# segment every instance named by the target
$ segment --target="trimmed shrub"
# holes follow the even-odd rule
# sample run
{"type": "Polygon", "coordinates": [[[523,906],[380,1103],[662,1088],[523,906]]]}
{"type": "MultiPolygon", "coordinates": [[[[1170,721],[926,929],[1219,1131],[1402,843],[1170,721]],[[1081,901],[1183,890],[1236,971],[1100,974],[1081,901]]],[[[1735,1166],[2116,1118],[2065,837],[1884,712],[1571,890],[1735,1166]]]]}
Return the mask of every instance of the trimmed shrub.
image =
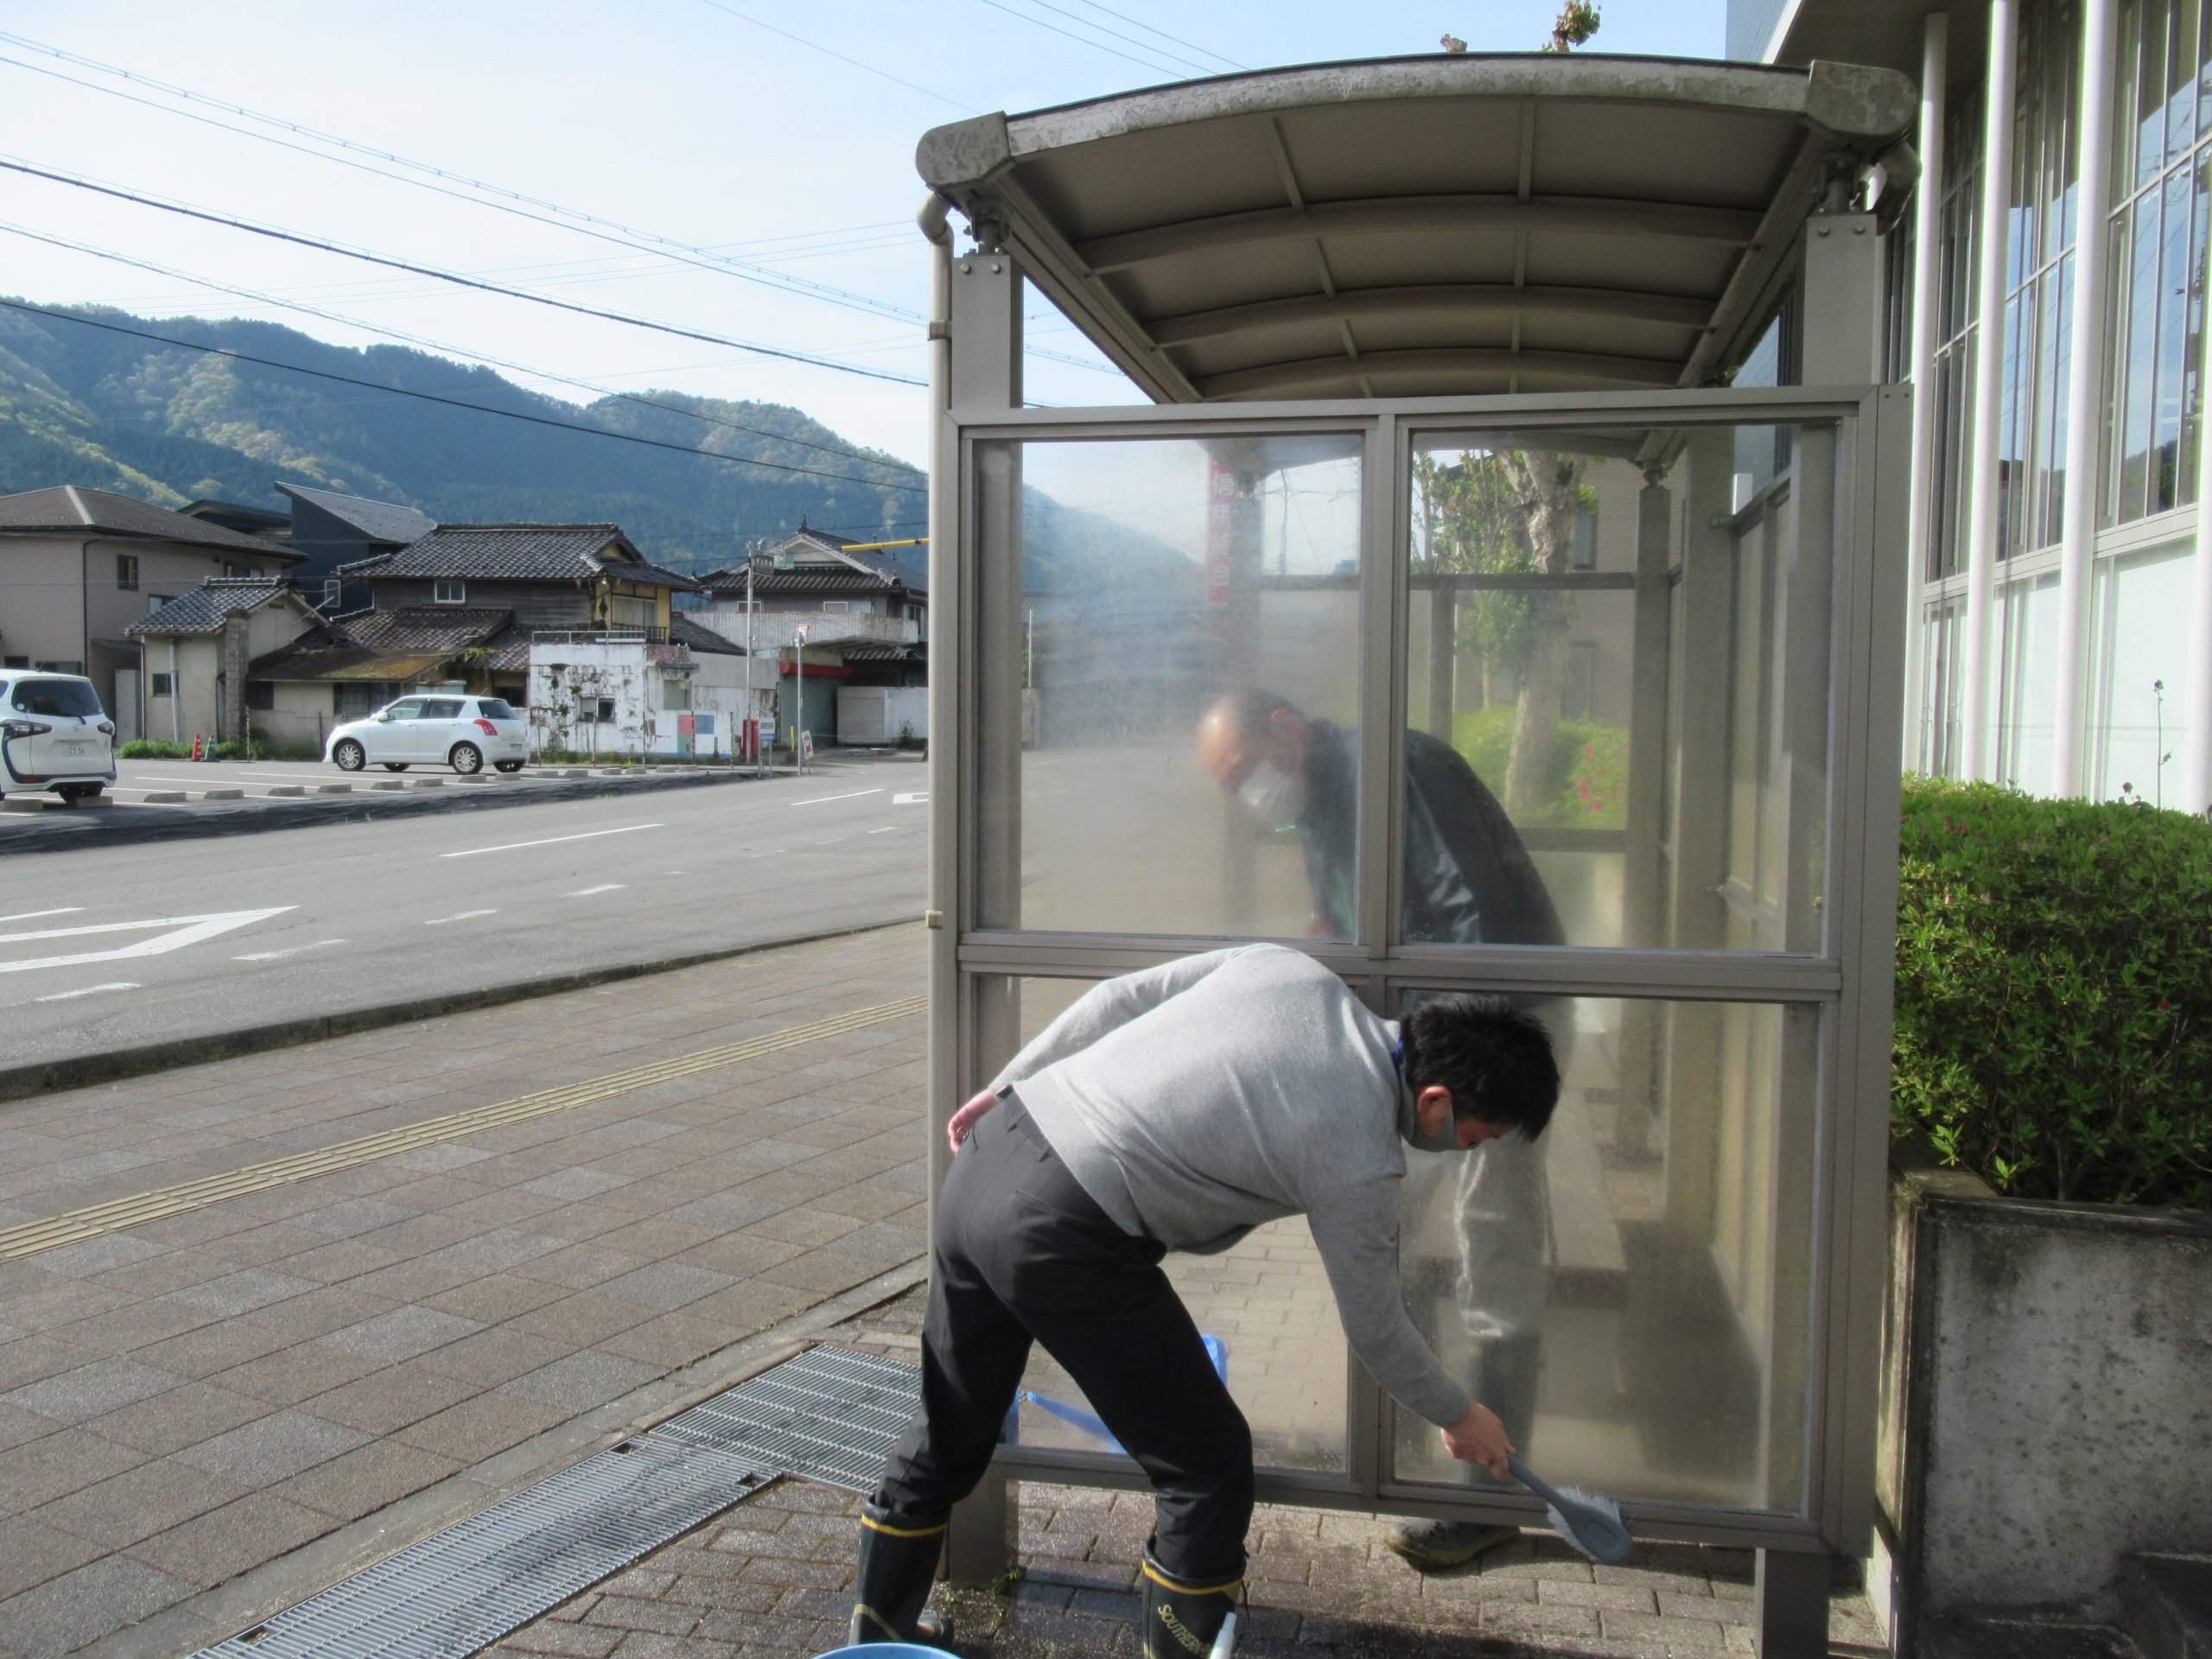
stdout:
{"type": "Polygon", "coordinates": [[[181,760],[188,758],[190,746],[162,741],[140,739],[127,741],[119,746],[116,752],[118,758],[129,760],[153,759],[157,760],[181,760]]]}
{"type": "Polygon", "coordinates": [[[1923,1141],[1944,1163],[1973,1170],[2001,1192],[2024,1197],[2196,1207],[2212,1205],[2212,823],[2127,804],[2039,799],[1993,785],[1908,779],[1903,812],[1892,1130],[1923,1141]]]}
{"type": "MultiPolygon", "coordinates": [[[[1522,827],[1623,828],[1625,823],[1626,732],[1621,728],[1564,720],[1557,723],[1545,770],[1547,798],[1543,804],[1521,822],[1522,827]]],[[[1452,727],[1453,745],[1489,788],[1502,799],[1511,752],[1516,709],[1510,702],[1456,715],[1452,727]]]]}

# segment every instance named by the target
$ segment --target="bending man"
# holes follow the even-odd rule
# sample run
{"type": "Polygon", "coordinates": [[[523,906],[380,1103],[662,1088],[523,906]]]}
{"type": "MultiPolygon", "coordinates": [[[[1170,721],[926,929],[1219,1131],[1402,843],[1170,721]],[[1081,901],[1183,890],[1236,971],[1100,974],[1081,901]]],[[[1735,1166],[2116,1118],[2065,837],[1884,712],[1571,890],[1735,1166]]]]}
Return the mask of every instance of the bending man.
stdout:
{"type": "Polygon", "coordinates": [[[1304,1213],[1328,1275],[1349,1343],[1383,1389],[1438,1428],[1449,1453],[1503,1475],[1510,1441],[1499,1421],[1444,1369],[1407,1319],[1395,1246],[1407,1141],[1465,1149],[1507,1135],[1541,1135],[1557,1099],[1558,1077],[1541,1025],[1496,998],[1447,997],[1424,1006],[1402,1027],[1370,1013],[1334,975],[1294,950],[1255,944],[1192,957],[1097,985],[1052,1023],[949,1126],[957,1154],[941,1195],[923,1351],[922,1409],[900,1440],[863,1518],[854,1640],[914,1639],[950,1509],[985,1473],[1034,1341],[1041,1342],[1154,1484],[1157,1525],[1143,1561],[1143,1650],[1149,1659],[1185,1659],[1209,1649],[1239,1590],[1254,1486],[1250,1433],[1160,1264],[1167,1250],[1220,1251],[1265,1222],[1304,1213]]]}

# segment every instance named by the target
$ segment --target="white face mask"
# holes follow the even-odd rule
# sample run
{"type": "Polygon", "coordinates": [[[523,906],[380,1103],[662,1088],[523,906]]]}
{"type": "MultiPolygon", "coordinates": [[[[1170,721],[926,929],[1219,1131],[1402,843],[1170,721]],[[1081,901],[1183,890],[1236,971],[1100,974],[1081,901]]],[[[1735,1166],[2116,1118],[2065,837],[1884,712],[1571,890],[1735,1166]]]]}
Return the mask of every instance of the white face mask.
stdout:
{"type": "Polygon", "coordinates": [[[1267,760],[1257,764],[1237,791],[1239,798],[1258,823],[1268,829],[1286,830],[1294,826],[1305,811],[1306,799],[1302,779],[1284,772],[1267,760]]]}

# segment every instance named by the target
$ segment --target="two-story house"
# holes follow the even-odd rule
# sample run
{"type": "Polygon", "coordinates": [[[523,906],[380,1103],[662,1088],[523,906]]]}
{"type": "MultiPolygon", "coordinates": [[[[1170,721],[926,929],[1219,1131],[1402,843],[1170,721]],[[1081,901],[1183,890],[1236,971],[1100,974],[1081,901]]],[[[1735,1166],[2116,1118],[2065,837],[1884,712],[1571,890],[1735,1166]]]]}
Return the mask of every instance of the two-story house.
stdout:
{"type": "MultiPolygon", "coordinates": [[[[928,582],[925,550],[917,543],[863,543],[803,525],[799,531],[739,564],[701,577],[707,607],[691,613],[694,620],[741,645],[748,637],[747,596],[752,596],[750,637],[760,653],[777,652],[786,692],[796,683],[804,652],[804,708],[798,722],[823,741],[887,741],[904,729],[926,735],[928,582]]],[[[788,731],[795,705],[788,695],[781,699],[783,727],[788,731]]]]}
{"type": "Polygon", "coordinates": [[[282,575],[298,556],[272,542],[110,492],[73,486],[60,486],[0,497],[0,665],[46,669],[88,676],[126,739],[147,731],[139,645],[128,632],[133,623],[209,578],[282,575]]]}

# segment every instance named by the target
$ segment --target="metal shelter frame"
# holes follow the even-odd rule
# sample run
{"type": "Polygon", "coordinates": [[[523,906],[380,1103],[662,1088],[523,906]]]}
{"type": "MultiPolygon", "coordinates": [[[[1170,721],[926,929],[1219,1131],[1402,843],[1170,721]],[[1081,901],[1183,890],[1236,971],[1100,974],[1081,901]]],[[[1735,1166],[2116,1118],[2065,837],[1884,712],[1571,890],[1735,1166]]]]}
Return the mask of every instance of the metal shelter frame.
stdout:
{"type": "MultiPolygon", "coordinates": [[[[1042,931],[983,925],[1020,887],[1020,803],[990,781],[1019,768],[1020,715],[981,668],[1010,649],[1005,609],[986,595],[1019,564],[1014,484],[979,464],[992,445],[1086,440],[1255,440],[1307,433],[1353,441],[1362,459],[1357,574],[1359,827],[1353,937],[1305,947],[1386,1014],[1408,988],[1537,991],[1655,1003],[1750,1001],[1814,1012],[1817,1034],[1803,1049],[1812,1096],[1780,1113],[1776,1154],[1812,1170],[1803,1236],[1806,1351],[1783,1366],[1775,1388],[1797,1391],[1796,1502],[1746,1510],[1685,1502],[1630,1504],[1638,1534],[1757,1549],[1760,1650],[1782,1659],[1825,1651],[1829,1556],[1860,1554],[1872,1522],[1876,1363],[1887,1243],[1885,1203],[1903,659],[1910,400],[1879,382],[1880,226],[1865,211],[1800,212],[1783,250],[1753,248],[1744,261],[1770,310],[1787,276],[1802,301],[1803,387],[1590,391],[1048,410],[1021,406],[1023,264],[972,200],[963,204],[984,241],[956,255],[941,196],[922,215],[935,246],[931,454],[930,1147],[932,1199],[949,1163],[941,1127],[1019,1045],[1001,987],[1021,978],[1093,980],[1238,940],[1209,936],[1042,931]],[[1625,837],[1634,903],[1658,903],[1656,800],[1673,792],[1675,849],[1695,854],[1725,779],[1664,774],[1659,725],[1670,696],[1691,716],[1726,705],[1725,652],[1699,647],[1729,602],[1670,537],[1662,444],[1704,450],[1685,536],[1713,553],[1757,525],[1762,505],[1732,499],[1715,442],[1745,423],[1789,425],[1798,433],[1781,487],[1796,500],[1795,557],[1824,580],[1798,586],[1779,626],[1800,646],[1783,706],[1800,752],[1823,757],[1786,781],[1793,855],[1821,836],[1826,859],[1800,858],[1787,948],[1439,946],[1401,938],[1399,863],[1413,591],[1407,474],[1423,434],[1507,435],[1571,446],[1604,430],[1646,467],[1632,582],[1638,687],[1630,791],[1653,809],[1625,837]],[[1670,610],[1688,637],[1669,658],[1670,610]]],[[[1541,1522],[1536,1500],[1392,1478],[1390,1402],[1352,1359],[1342,1474],[1262,1468],[1260,1499],[1363,1511],[1541,1522]]],[[[948,1567],[957,1581],[988,1583],[1007,1565],[1014,1481],[1142,1486],[1134,1464],[1106,1455],[1007,1445],[984,1487],[956,1517],[948,1567]]],[[[1125,364],[1148,359],[1124,312],[1104,305],[1084,323],[1125,364]]],[[[1049,288],[1064,306],[1078,302],[1082,274],[1058,268],[1049,288]]],[[[1738,355],[1734,333],[1693,351],[1703,365],[1738,355]]],[[[1695,856],[1676,859],[1675,881],[1694,874],[1695,856]]]]}

